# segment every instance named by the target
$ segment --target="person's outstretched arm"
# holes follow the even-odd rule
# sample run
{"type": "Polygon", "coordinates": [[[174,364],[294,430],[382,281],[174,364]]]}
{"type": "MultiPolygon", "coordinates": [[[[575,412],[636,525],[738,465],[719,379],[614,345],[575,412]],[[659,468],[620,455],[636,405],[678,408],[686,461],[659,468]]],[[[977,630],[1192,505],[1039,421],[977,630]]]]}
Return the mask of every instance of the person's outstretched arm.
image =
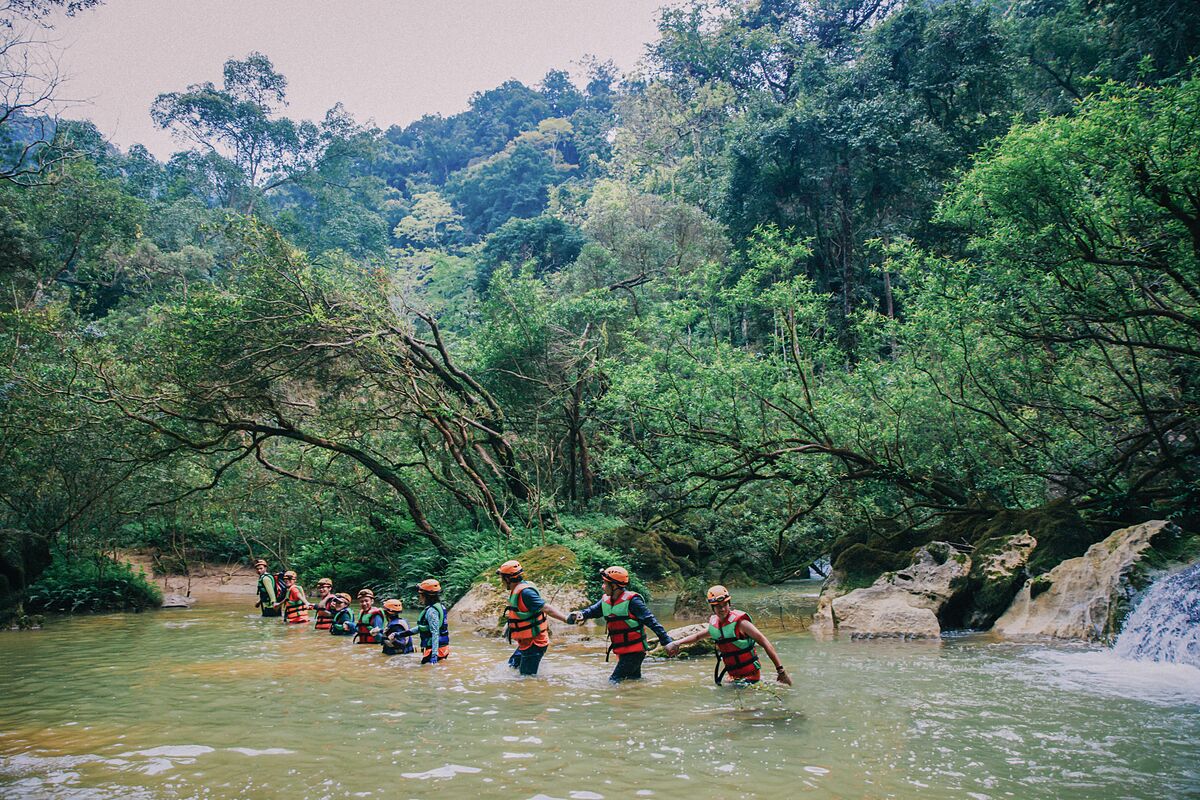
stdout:
{"type": "Polygon", "coordinates": [[[683,646],[693,643],[709,635],[709,632],[705,629],[673,641],[666,645],[665,649],[668,656],[673,656],[677,654],[683,646]]]}
{"type": "Polygon", "coordinates": [[[672,639],[666,630],[657,620],[654,615],[642,598],[638,596],[633,598],[630,603],[630,613],[644,625],[655,633],[661,645],[665,646],[671,643],[672,639]]]}
{"type": "Polygon", "coordinates": [[[787,685],[792,685],[792,681],[781,662],[773,645],[753,624],[744,618],[740,623],[740,628],[743,634],[758,643],[763,649],[776,667],[778,681],[787,685]]]}

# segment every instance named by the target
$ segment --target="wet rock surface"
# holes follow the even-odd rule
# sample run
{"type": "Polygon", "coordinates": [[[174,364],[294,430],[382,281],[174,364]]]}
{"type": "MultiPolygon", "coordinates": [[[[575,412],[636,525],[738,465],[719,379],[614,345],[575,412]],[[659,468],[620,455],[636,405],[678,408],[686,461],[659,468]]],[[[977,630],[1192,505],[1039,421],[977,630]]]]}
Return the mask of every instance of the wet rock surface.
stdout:
{"type": "Polygon", "coordinates": [[[1115,638],[1138,590],[1140,565],[1156,546],[1166,544],[1183,535],[1177,525],[1166,521],[1152,521],[1115,531],[1104,540],[1093,545],[1082,556],[1064,561],[1045,574],[1026,581],[1007,610],[996,622],[993,629],[1003,635],[1017,637],[1048,637],[1089,641],[1110,642],[1115,638]]]}
{"type": "Polygon", "coordinates": [[[1014,535],[989,539],[979,545],[972,555],[972,564],[967,583],[965,607],[962,623],[967,628],[985,629],[990,627],[1007,608],[1027,578],[1026,569],[1038,542],[1027,530],[1014,535]]]}
{"type": "Polygon", "coordinates": [[[811,631],[817,636],[848,635],[854,638],[892,637],[897,638],[937,638],[941,633],[939,615],[963,588],[971,568],[971,559],[943,542],[934,542],[917,550],[912,564],[901,570],[884,574],[870,586],[843,593],[841,584],[835,578],[823,588],[811,631]]]}

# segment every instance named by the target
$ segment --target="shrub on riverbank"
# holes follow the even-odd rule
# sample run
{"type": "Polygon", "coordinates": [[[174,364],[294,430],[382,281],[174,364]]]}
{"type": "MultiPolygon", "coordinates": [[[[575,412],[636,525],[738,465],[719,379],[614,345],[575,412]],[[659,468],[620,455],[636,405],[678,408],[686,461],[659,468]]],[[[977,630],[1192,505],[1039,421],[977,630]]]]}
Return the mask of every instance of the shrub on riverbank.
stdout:
{"type": "Polygon", "coordinates": [[[26,603],[30,610],[73,613],[124,610],[140,610],[159,607],[163,601],[161,591],[148,581],[144,573],[100,554],[70,558],[59,555],[29,590],[26,603]]]}

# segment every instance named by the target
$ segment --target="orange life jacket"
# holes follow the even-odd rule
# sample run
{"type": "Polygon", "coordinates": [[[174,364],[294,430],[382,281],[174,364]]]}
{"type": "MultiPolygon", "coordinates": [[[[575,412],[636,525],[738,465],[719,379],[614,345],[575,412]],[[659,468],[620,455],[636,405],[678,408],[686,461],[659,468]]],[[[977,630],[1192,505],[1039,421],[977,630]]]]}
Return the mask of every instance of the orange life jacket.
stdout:
{"type": "Polygon", "coordinates": [[[316,603],[315,614],[316,621],[315,630],[326,631],[330,630],[332,626],[333,614],[327,609],[326,604],[330,595],[316,603]]]}
{"type": "Polygon", "coordinates": [[[285,610],[285,621],[289,624],[307,624],[309,620],[307,612],[307,602],[299,586],[294,585],[289,589],[284,606],[285,610]]]}
{"type": "Polygon", "coordinates": [[[547,629],[547,618],[543,611],[532,612],[526,606],[521,593],[528,588],[536,588],[532,584],[522,581],[511,591],[506,608],[507,632],[508,637],[521,645],[534,642],[547,629]]]}

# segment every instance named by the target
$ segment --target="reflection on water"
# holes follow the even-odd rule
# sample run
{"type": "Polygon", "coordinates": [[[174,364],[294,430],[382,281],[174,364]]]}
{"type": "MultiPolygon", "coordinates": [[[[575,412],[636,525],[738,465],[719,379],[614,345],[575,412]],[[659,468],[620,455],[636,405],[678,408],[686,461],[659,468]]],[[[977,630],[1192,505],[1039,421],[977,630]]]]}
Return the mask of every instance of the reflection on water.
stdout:
{"type": "Polygon", "coordinates": [[[0,797],[61,798],[343,798],[446,797],[597,800],[632,797],[1019,798],[1176,797],[1200,795],[1200,671],[1176,665],[1128,665],[1097,649],[1012,645],[981,636],[956,637],[938,645],[891,642],[816,642],[792,623],[815,599],[815,587],[746,594],[744,604],[774,637],[797,687],[715,688],[709,660],[647,663],[642,684],[610,687],[599,641],[552,646],[539,679],[521,680],[503,665],[508,651],[501,642],[459,635],[451,661],[432,669],[403,656],[385,660],[376,649],[258,619],[245,605],[204,605],[184,611],[60,620],[42,632],[0,635],[0,699],[0,797]]]}

